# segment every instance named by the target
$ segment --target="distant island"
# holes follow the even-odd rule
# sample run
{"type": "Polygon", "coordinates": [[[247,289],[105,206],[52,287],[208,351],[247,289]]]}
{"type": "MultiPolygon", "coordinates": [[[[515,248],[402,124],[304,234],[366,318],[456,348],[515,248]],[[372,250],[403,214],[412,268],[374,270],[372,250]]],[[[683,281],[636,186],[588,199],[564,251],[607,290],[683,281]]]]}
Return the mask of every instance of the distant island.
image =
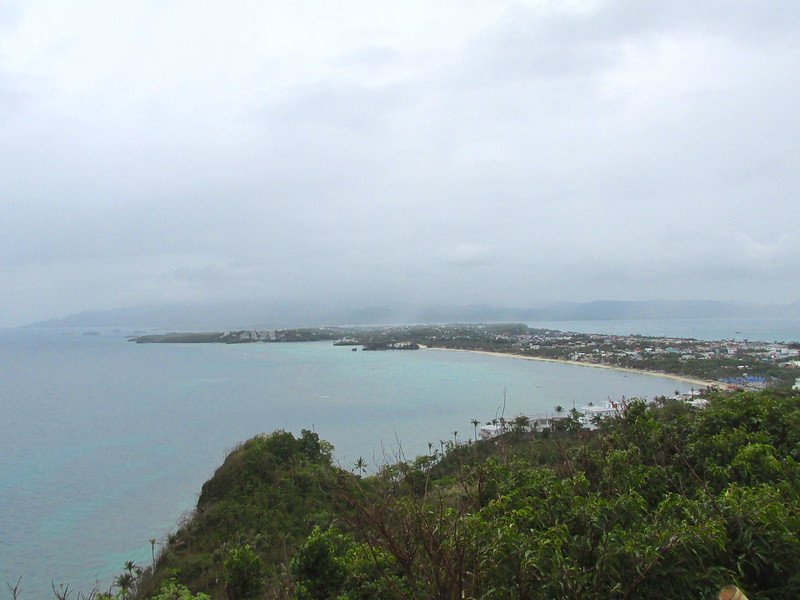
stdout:
{"type": "Polygon", "coordinates": [[[789,388],[796,384],[800,373],[800,343],[722,340],[713,342],[684,338],[591,334],[532,328],[523,324],[449,324],[442,325],[385,326],[373,327],[330,327],[250,330],[194,333],[171,333],[130,337],[130,341],[140,343],[221,343],[229,344],[330,341],[339,346],[361,346],[363,350],[413,350],[421,348],[474,351],[621,369],[686,378],[704,386],[715,385],[752,389],[771,387],[789,388]]]}

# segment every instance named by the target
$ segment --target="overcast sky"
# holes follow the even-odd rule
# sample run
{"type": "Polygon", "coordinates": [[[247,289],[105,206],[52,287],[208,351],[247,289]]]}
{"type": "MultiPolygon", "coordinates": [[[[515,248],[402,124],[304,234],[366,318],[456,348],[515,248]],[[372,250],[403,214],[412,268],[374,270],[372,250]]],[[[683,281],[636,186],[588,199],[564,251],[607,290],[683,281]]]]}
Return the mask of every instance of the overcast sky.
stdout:
{"type": "Polygon", "coordinates": [[[0,325],[15,325],[83,310],[187,301],[253,300],[343,304],[355,307],[391,301],[530,306],[553,300],[635,299],[706,299],[786,302],[800,299],[800,1],[583,1],[417,0],[394,1],[0,0],[0,325]]]}

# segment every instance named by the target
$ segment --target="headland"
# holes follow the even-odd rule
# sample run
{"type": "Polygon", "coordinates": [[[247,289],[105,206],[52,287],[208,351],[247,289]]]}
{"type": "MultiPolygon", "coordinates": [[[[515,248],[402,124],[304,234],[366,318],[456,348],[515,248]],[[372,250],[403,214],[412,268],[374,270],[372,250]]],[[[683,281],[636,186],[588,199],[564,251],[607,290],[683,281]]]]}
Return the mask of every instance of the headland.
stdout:
{"type": "Polygon", "coordinates": [[[135,337],[130,340],[139,343],[275,343],[317,341],[330,341],[337,345],[364,350],[414,350],[422,347],[441,350],[456,350],[624,371],[671,378],[704,387],[759,389],[768,387],[791,388],[800,376],[800,343],[789,343],[727,340],[709,341],[687,338],[592,334],[533,328],[523,324],[426,324],[420,325],[251,330],[195,333],[173,333],[135,337]]]}

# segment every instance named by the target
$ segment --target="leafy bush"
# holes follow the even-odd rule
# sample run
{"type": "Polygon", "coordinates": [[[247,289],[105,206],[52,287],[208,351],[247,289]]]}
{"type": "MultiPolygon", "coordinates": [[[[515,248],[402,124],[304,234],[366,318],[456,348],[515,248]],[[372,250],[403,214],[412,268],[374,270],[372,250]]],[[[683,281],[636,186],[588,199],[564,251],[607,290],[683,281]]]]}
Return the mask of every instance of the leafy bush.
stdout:
{"type": "Polygon", "coordinates": [[[236,546],[230,549],[224,564],[226,575],[226,590],[229,600],[257,600],[263,591],[265,586],[263,579],[264,571],[264,562],[253,550],[248,544],[243,546],[236,546]]]}

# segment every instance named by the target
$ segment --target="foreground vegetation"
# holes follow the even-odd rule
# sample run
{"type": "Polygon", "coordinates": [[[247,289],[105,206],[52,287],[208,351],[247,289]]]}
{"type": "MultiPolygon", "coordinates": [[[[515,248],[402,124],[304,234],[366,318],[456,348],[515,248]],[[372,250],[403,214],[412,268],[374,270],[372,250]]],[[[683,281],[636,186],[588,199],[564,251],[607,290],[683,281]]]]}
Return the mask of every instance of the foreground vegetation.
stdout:
{"type": "Polygon", "coordinates": [[[307,430],[298,437],[283,431],[253,438],[234,450],[203,488],[194,513],[172,536],[153,564],[115,590],[123,598],[193,598],[338,600],[419,599],[656,599],[671,591],[684,598],[714,598],[723,584],[738,584],[751,600],[800,598],[800,395],[769,390],[760,392],[712,393],[707,409],[695,409],[666,398],[649,405],[635,400],[592,432],[575,428],[531,433],[521,425],[499,439],[469,444],[449,444],[445,451],[382,466],[375,475],[362,478],[363,460],[350,472],[332,463],[331,446],[307,430]]]}

